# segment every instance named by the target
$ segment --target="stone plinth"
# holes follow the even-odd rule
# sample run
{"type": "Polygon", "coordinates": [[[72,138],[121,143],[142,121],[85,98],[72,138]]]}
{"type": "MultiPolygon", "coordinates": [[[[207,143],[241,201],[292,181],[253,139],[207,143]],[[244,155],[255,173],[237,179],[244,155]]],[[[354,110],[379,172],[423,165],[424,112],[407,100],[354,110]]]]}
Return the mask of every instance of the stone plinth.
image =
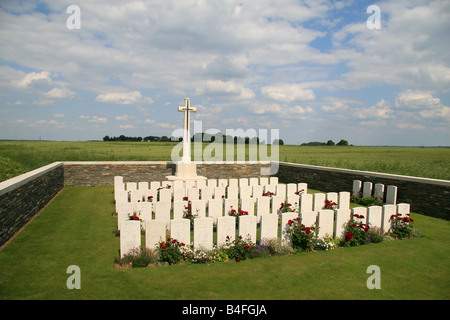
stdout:
{"type": "Polygon", "coordinates": [[[180,162],[176,164],[176,172],[175,176],[167,176],[168,181],[183,180],[206,180],[207,178],[203,176],[198,176],[196,170],[196,163],[192,162],[187,163],[185,162],[180,162]]]}

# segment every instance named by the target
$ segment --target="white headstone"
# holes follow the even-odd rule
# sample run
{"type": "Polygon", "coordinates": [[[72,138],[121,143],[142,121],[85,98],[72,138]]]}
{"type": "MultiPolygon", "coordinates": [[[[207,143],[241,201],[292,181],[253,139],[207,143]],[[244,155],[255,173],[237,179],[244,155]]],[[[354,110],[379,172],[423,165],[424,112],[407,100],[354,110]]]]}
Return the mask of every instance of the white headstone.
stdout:
{"type": "Polygon", "coordinates": [[[151,249],[156,248],[158,247],[160,242],[165,241],[166,237],[166,224],[164,221],[152,220],[146,222],[145,230],[145,239],[146,247],[151,249]]]}
{"type": "Polygon", "coordinates": [[[155,190],[156,190],[161,187],[161,182],[159,181],[151,181],[150,184],[150,189],[155,190]]]}
{"type": "Polygon", "coordinates": [[[217,179],[208,179],[207,182],[207,186],[210,187],[214,188],[217,187],[217,179]]]}
{"type": "Polygon", "coordinates": [[[344,233],[345,227],[351,216],[351,210],[348,208],[341,208],[343,209],[338,209],[336,210],[335,231],[335,236],[338,237],[345,237],[344,233]]]}
{"type": "Polygon", "coordinates": [[[188,190],[188,189],[196,187],[196,183],[195,180],[185,180],[185,189],[188,190]]]}
{"type": "Polygon", "coordinates": [[[247,178],[240,178],[239,181],[239,187],[248,187],[249,185],[249,179],[247,178]]]}
{"type": "Polygon", "coordinates": [[[206,180],[200,179],[202,180],[196,180],[196,186],[198,189],[202,189],[206,187],[207,186],[206,184],[206,180]]]}
{"type": "Polygon", "coordinates": [[[298,213],[296,212],[286,212],[281,214],[281,217],[280,232],[281,239],[283,242],[287,242],[289,240],[289,236],[287,232],[288,228],[289,230],[289,226],[288,224],[289,220],[292,220],[298,217],[298,213]]]}
{"type": "Polygon", "coordinates": [[[388,204],[383,206],[383,226],[382,224],[383,230],[384,232],[388,232],[390,230],[391,226],[392,220],[390,219],[392,215],[396,215],[396,205],[392,204],[388,204]]]}
{"type": "Polygon", "coordinates": [[[115,193],[115,197],[116,207],[118,203],[128,203],[128,192],[125,190],[120,190],[116,192],[115,193]]]}
{"type": "Polygon", "coordinates": [[[305,224],[305,227],[310,227],[315,226],[315,225],[317,221],[317,216],[318,212],[316,211],[304,211],[302,212],[301,213],[301,221],[304,226],[305,224]]]}
{"type": "Polygon", "coordinates": [[[143,191],[147,191],[149,188],[149,183],[147,182],[139,182],[138,185],[138,190],[143,191]]]}
{"type": "MultiPolygon", "coordinates": [[[[174,204],[176,202],[185,201],[182,199],[186,196],[185,191],[183,188],[175,188],[174,191],[173,196],[173,200],[174,204]]],[[[180,180],[175,180],[178,181],[182,181],[180,180]]]]}
{"type": "Polygon", "coordinates": [[[253,198],[242,198],[244,199],[240,199],[241,206],[241,210],[248,212],[249,215],[255,215],[255,199],[253,198]]]}
{"type": "Polygon", "coordinates": [[[307,193],[308,187],[307,183],[298,183],[298,189],[297,187],[298,192],[307,193]]]}
{"type": "Polygon", "coordinates": [[[374,186],[374,197],[380,200],[384,199],[384,188],[385,188],[384,184],[378,183],[377,182],[374,186]]]}
{"type": "Polygon", "coordinates": [[[328,235],[329,236],[333,237],[334,229],[334,210],[324,209],[319,211],[318,216],[318,227],[319,225],[318,236],[319,238],[323,238],[328,235]]]}
{"type": "Polygon", "coordinates": [[[295,195],[295,194],[297,191],[297,184],[293,183],[288,183],[286,186],[286,195],[287,197],[295,195]]]}
{"type": "Polygon", "coordinates": [[[367,209],[367,213],[368,217],[367,219],[367,223],[369,226],[370,227],[376,227],[381,228],[382,226],[382,207],[380,206],[369,206],[367,209]]]}
{"type": "Polygon", "coordinates": [[[142,195],[140,191],[138,190],[131,190],[129,191],[130,197],[130,202],[134,203],[142,200],[142,195]]]}
{"type": "Polygon", "coordinates": [[[174,201],[173,204],[173,219],[182,219],[184,215],[187,211],[186,207],[188,206],[188,201],[174,201]]]}
{"type": "MultiPolygon", "coordinates": [[[[263,215],[269,215],[270,213],[270,211],[271,197],[259,197],[258,196],[256,205],[257,207],[257,213],[256,211],[257,217],[257,221],[260,222],[263,215]]],[[[274,214],[275,216],[277,215],[275,214],[274,214]]]]}
{"type": "Polygon", "coordinates": [[[269,178],[267,177],[260,177],[260,182],[259,184],[263,186],[269,185],[269,178]]]}
{"type": "Polygon", "coordinates": [[[372,182],[364,182],[363,187],[363,197],[368,197],[372,196],[372,182]]]}
{"type": "Polygon", "coordinates": [[[172,200],[172,193],[170,189],[160,189],[159,192],[159,201],[162,202],[171,202],[172,200]]]}
{"type": "Polygon", "coordinates": [[[296,194],[288,194],[287,197],[286,201],[289,205],[290,203],[292,207],[299,207],[300,201],[300,196],[296,194]]]}
{"type": "Polygon", "coordinates": [[[118,225],[118,230],[120,230],[120,226],[122,221],[126,221],[129,219],[129,215],[133,215],[133,206],[129,203],[123,203],[119,204],[116,204],[117,217],[118,225]]]}
{"type": "Polygon", "coordinates": [[[243,186],[239,188],[240,190],[239,194],[241,199],[245,198],[249,198],[253,196],[252,195],[253,188],[249,186],[243,186]]]}
{"type": "Polygon", "coordinates": [[[219,179],[218,182],[218,187],[226,187],[228,184],[228,180],[226,179],[219,179]]]}
{"type": "Polygon", "coordinates": [[[173,188],[174,190],[181,189],[185,190],[184,183],[184,181],[182,180],[174,180],[173,182],[172,180],[173,186],[173,188]]]}
{"type": "Polygon", "coordinates": [[[354,196],[357,197],[359,193],[360,191],[361,193],[362,182],[359,180],[353,180],[352,191],[354,196]]]}
{"type": "Polygon", "coordinates": [[[137,190],[137,183],[135,182],[128,182],[127,181],[126,186],[127,191],[130,191],[137,190]]]}
{"type": "Polygon", "coordinates": [[[275,177],[273,176],[269,178],[269,184],[272,185],[278,185],[278,179],[279,181],[278,177],[275,177]]]}
{"type": "Polygon", "coordinates": [[[208,250],[212,250],[213,246],[213,218],[204,217],[202,218],[198,218],[194,219],[194,248],[199,249],[208,250]]]}
{"type": "Polygon", "coordinates": [[[152,220],[153,203],[151,202],[139,202],[138,205],[137,209],[140,213],[140,219],[144,222],[152,220]]]}
{"type": "Polygon", "coordinates": [[[249,178],[249,186],[254,186],[259,185],[259,179],[257,178],[249,178]]]}
{"type": "Polygon", "coordinates": [[[140,248],[141,244],[141,225],[139,221],[134,221],[131,220],[127,221],[122,221],[120,228],[120,254],[121,258],[131,250],[136,248],[140,248]]]}
{"type": "Polygon", "coordinates": [[[222,217],[218,217],[217,220],[217,243],[218,247],[226,243],[227,237],[228,236],[229,237],[229,241],[231,242],[235,240],[236,228],[236,218],[231,216],[224,216],[222,217]]]}
{"type": "Polygon", "coordinates": [[[198,218],[202,217],[206,217],[206,200],[191,200],[191,211],[193,215],[198,217],[198,218]]]}
{"type": "Polygon", "coordinates": [[[253,186],[253,188],[252,197],[256,198],[257,197],[262,196],[264,190],[264,186],[262,185],[255,185],[257,186],[253,186]]]}
{"type": "Polygon", "coordinates": [[[218,217],[222,217],[223,215],[223,200],[221,199],[212,199],[208,200],[208,216],[213,218],[216,222],[218,217]]]}
{"type": "Polygon", "coordinates": [[[238,211],[238,203],[239,205],[238,199],[225,199],[224,202],[224,214],[225,216],[229,215],[230,211],[233,209],[237,211],[238,211]]]}
{"type": "Polygon", "coordinates": [[[358,215],[363,216],[363,218],[358,218],[354,217],[355,221],[366,223],[367,221],[367,208],[365,207],[353,207],[352,210],[353,216],[358,215]]]}
{"type": "Polygon", "coordinates": [[[276,215],[276,214],[280,213],[278,212],[281,206],[281,204],[285,202],[285,199],[281,197],[275,196],[273,197],[271,197],[271,213],[276,215]]]}
{"type": "Polygon", "coordinates": [[[214,188],[210,187],[205,187],[201,188],[201,200],[205,200],[207,201],[213,198],[214,188]]]}
{"type": "Polygon", "coordinates": [[[397,187],[392,185],[388,185],[390,186],[387,186],[386,197],[386,204],[397,204],[397,187]]]}
{"type": "Polygon", "coordinates": [[[199,194],[199,189],[197,188],[190,188],[188,189],[187,190],[187,197],[188,197],[190,201],[195,200],[199,200],[200,198],[199,194]]]}
{"type": "Polygon", "coordinates": [[[234,178],[230,179],[229,180],[228,186],[231,187],[236,188],[237,190],[238,186],[238,179],[234,178]]]}
{"type": "Polygon", "coordinates": [[[401,203],[397,204],[397,214],[401,213],[399,214],[403,215],[400,217],[404,217],[407,216],[405,215],[410,213],[410,204],[404,203],[401,203]]]}
{"type": "Polygon", "coordinates": [[[284,201],[286,198],[286,185],[284,184],[277,184],[276,189],[276,196],[282,198],[283,198],[284,201]]]}
{"type": "Polygon", "coordinates": [[[313,211],[313,194],[311,194],[303,193],[301,196],[301,203],[300,210],[301,212],[306,211],[313,211]]]}
{"type": "Polygon", "coordinates": [[[242,215],[244,216],[239,216],[239,226],[238,231],[239,235],[243,237],[244,240],[247,240],[249,237],[251,241],[255,243],[256,241],[256,237],[257,225],[256,216],[248,215],[242,215]]]}
{"type": "Polygon", "coordinates": [[[154,202],[155,220],[157,220],[164,221],[168,223],[170,220],[171,202],[156,202],[155,204],[154,202]]]}
{"type": "Polygon", "coordinates": [[[266,215],[261,215],[261,223],[260,225],[261,239],[273,239],[278,237],[278,215],[274,214],[264,214],[266,215]]]}
{"type": "Polygon", "coordinates": [[[348,192],[342,191],[344,192],[339,192],[339,197],[338,208],[341,209],[349,209],[350,207],[350,192],[348,192]]]}
{"type": "Polygon", "coordinates": [[[239,190],[237,186],[235,187],[230,186],[230,187],[227,188],[227,198],[230,199],[238,199],[238,192],[239,190]]]}
{"type": "Polygon", "coordinates": [[[331,192],[326,194],[326,199],[330,201],[332,201],[337,204],[338,204],[339,200],[338,197],[338,193],[334,192],[331,192]]]}
{"type": "Polygon", "coordinates": [[[178,240],[178,241],[187,245],[190,245],[191,240],[189,239],[191,238],[190,233],[190,220],[188,219],[174,219],[170,221],[170,230],[171,238],[174,239],[178,240]]]}
{"type": "Polygon", "coordinates": [[[313,205],[313,210],[316,211],[320,210],[324,207],[326,196],[326,194],[324,193],[316,193],[314,194],[313,205]]]}
{"type": "Polygon", "coordinates": [[[214,199],[225,199],[226,192],[224,191],[226,190],[225,187],[216,187],[214,190],[214,199]]]}

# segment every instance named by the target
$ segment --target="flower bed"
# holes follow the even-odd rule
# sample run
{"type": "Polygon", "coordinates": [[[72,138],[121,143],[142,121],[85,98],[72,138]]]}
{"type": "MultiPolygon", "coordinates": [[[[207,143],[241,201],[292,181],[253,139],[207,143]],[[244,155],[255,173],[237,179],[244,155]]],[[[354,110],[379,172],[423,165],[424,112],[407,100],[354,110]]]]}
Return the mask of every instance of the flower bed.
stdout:
{"type": "Polygon", "coordinates": [[[180,243],[177,239],[169,238],[165,241],[160,242],[158,248],[154,249],[142,248],[133,249],[122,258],[115,261],[117,267],[128,268],[164,265],[171,265],[183,263],[190,264],[221,263],[233,260],[237,262],[248,259],[259,258],[288,254],[296,254],[305,252],[333,250],[340,247],[350,247],[398,239],[405,239],[419,236],[420,232],[413,227],[414,220],[410,218],[409,214],[404,215],[398,214],[391,216],[392,226],[390,232],[385,233],[379,228],[369,226],[363,222],[364,215],[353,214],[346,225],[343,237],[334,239],[330,236],[318,238],[318,228],[314,226],[306,226],[302,224],[300,219],[296,218],[288,221],[287,226],[288,241],[281,241],[281,239],[266,239],[254,243],[249,239],[245,239],[241,236],[234,240],[228,237],[224,245],[207,251],[193,248],[190,244],[180,243]]]}

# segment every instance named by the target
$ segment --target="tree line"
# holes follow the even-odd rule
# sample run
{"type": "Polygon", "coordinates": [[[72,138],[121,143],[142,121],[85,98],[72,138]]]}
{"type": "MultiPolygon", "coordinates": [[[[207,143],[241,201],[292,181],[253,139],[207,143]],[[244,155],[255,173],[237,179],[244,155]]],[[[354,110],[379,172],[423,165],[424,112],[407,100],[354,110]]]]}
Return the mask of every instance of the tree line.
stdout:
{"type": "MultiPolygon", "coordinates": [[[[222,142],[225,143],[232,140],[235,144],[240,143],[251,144],[259,144],[261,140],[257,137],[251,137],[253,138],[245,137],[241,137],[226,135],[222,135],[218,134],[216,135],[208,134],[201,132],[203,133],[197,133],[191,137],[191,142],[198,141],[211,142],[215,142],[217,137],[222,137],[222,142]]],[[[179,142],[183,141],[183,137],[154,136],[138,137],[131,137],[123,135],[117,136],[109,136],[107,135],[103,137],[103,141],[115,141],[138,142],[179,142]]],[[[284,143],[282,139],[277,139],[274,143],[278,142],[279,145],[283,145],[284,143]]],[[[265,144],[265,141],[261,141],[261,143],[265,144]]]]}
{"type": "Polygon", "coordinates": [[[348,146],[349,144],[347,140],[342,139],[337,143],[335,144],[333,140],[329,140],[326,142],[313,142],[303,143],[300,145],[305,146],[343,146],[348,146]]]}

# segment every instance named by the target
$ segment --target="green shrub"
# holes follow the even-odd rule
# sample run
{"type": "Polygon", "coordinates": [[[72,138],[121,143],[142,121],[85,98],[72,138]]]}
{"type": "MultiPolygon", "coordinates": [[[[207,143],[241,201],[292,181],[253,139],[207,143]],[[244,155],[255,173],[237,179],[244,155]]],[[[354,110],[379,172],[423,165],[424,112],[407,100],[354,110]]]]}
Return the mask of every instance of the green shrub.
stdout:
{"type": "Polygon", "coordinates": [[[146,267],[150,264],[156,264],[159,259],[158,253],[156,250],[152,250],[144,247],[145,248],[135,248],[126,253],[121,259],[116,259],[116,264],[123,267],[128,266],[133,268],[142,267],[146,267]]]}
{"type": "Polygon", "coordinates": [[[184,247],[186,245],[183,243],[181,243],[175,239],[168,238],[167,241],[164,241],[160,242],[158,249],[159,257],[161,262],[167,262],[169,265],[176,264],[182,260],[183,260],[183,255],[180,247],[184,247]]]}
{"type": "Polygon", "coordinates": [[[314,245],[317,238],[315,231],[316,227],[307,227],[300,223],[300,217],[288,221],[288,228],[287,233],[289,234],[294,251],[295,250],[309,252],[314,250],[314,245]]]}
{"type": "Polygon", "coordinates": [[[222,249],[227,255],[230,259],[234,259],[238,262],[245,259],[249,258],[254,245],[250,239],[244,240],[242,236],[239,236],[238,239],[232,241],[227,235],[226,243],[223,245],[222,249]]]}
{"type": "Polygon", "coordinates": [[[408,213],[404,218],[401,213],[397,213],[399,214],[393,215],[389,218],[392,222],[391,228],[391,232],[393,236],[399,239],[410,238],[417,234],[417,232],[414,232],[414,228],[412,224],[414,221],[410,216],[408,213]]]}

